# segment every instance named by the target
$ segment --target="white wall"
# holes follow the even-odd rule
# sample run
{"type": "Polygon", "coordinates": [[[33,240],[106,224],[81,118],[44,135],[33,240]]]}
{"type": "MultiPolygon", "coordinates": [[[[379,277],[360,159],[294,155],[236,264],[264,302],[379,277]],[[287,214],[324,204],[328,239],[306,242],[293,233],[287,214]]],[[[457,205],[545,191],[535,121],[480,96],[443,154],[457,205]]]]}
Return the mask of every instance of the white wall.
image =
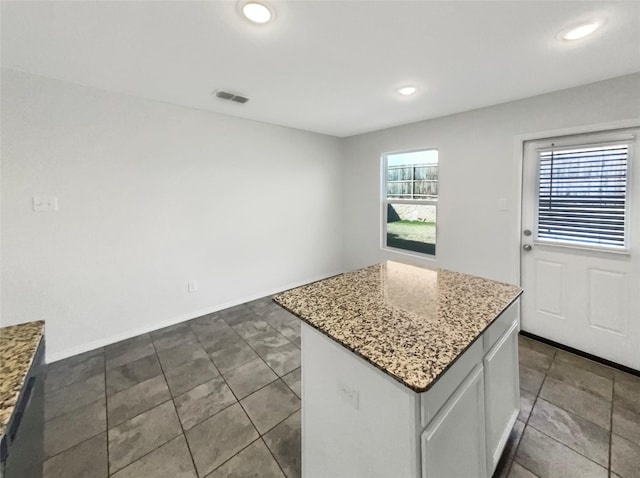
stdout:
{"type": "Polygon", "coordinates": [[[338,232],[342,221],[341,142],[335,138],[143,100],[2,69],[2,325],[46,319],[49,361],[98,346],[341,271],[342,239],[338,232]],[[32,212],[33,195],[58,196],[58,212],[32,212]],[[199,280],[199,292],[187,294],[187,280],[199,280]]]}
{"type": "Polygon", "coordinates": [[[636,74],[459,114],[348,138],[345,142],[345,269],[350,270],[387,259],[407,257],[380,249],[381,226],[380,210],[381,204],[380,158],[382,153],[433,147],[439,149],[439,201],[437,225],[437,260],[431,263],[438,266],[519,284],[519,243],[520,159],[517,137],[531,133],[577,128],[585,126],[640,118],[640,74],[636,74]],[[507,199],[508,211],[498,211],[500,198],[507,199]]]}
{"type": "Polygon", "coordinates": [[[2,69],[2,182],[1,261],[2,325],[46,319],[49,361],[345,270],[404,256],[380,249],[380,154],[387,152],[437,146],[440,153],[440,192],[437,265],[510,282],[519,282],[519,159],[516,138],[520,135],[639,118],[640,108],[640,75],[634,75],[487,108],[344,139],[340,139],[143,100],[2,69]],[[59,211],[50,213],[32,212],[33,195],[58,196],[59,211]],[[196,294],[187,293],[186,281],[196,279],[201,287],[196,294]],[[507,198],[509,211],[498,211],[498,198],[507,198]]]}

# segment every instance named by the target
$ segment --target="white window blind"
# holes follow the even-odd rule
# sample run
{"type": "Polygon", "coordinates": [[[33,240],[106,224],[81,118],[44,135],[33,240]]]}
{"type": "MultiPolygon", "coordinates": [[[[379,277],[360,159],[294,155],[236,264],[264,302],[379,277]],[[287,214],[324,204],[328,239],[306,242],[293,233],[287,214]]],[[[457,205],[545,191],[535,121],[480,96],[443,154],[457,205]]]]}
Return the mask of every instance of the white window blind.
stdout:
{"type": "Polygon", "coordinates": [[[539,175],[537,237],[543,240],[569,242],[584,246],[604,246],[625,247],[625,241],[627,198],[627,178],[629,146],[625,143],[610,143],[591,146],[578,146],[561,149],[548,149],[539,151],[539,175]]]}

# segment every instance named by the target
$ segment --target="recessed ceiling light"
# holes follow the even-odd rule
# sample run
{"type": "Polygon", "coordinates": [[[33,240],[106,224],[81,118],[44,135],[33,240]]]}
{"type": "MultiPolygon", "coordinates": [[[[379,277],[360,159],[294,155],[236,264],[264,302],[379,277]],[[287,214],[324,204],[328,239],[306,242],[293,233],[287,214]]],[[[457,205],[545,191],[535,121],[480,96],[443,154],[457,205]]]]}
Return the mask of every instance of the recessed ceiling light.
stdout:
{"type": "Polygon", "coordinates": [[[413,95],[417,90],[418,89],[414,86],[404,86],[406,87],[399,88],[397,91],[400,95],[407,96],[413,95]]]}
{"type": "Polygon", "coordinates": [[[595,31],[600,25],[600,23],[595,21],[585,23],[567,30],[562,33],[561,37],[565,40],[571,41],[580,39],[585,37],[589,35],[595,31]]]}
{"type": "Polygon", "coordinates": [[[242,12],[245,17],[252,22],[260,24],[266,23],[270,21],[272,17],[272,13],[269,7],[262,3],[253,2],[245,3],[242,8],[242,12]]]}

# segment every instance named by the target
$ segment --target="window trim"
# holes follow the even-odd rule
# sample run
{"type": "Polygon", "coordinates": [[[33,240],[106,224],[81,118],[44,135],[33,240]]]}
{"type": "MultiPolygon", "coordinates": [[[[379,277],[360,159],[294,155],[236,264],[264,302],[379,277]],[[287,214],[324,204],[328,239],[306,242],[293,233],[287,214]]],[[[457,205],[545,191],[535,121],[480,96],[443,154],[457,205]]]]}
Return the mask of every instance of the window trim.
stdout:
{"type": "Polygon", "coordinates": [[[632,173],[634,159],[634,145],[636,137],[635,133],[609,133],[599,134],[585,134],[577,138],[575,137],[566,140],[550,141],[544,142],[535,148],[536,162],[535,206],[533,220],[533,234],[532,241],[534,245],[538,246],[597,252],[622,255],[630,255],[631,242],[631,197],[633,193],[630,180],[632,173]],[[540,179],[540,153],[551,150],[559,150],[577,148],[584,148],[601,146],[608,144],[626,144],[627,148],[625,206],[624,223],[625,227],[624,234],[624,246],[589,244],[565,240],[559,240],[539,238],[539,201],[540,179]]]}
{"type": "Polygon", "coordinates": [[[435,241],[436,247],[438,242],[438,200],[428,199],[421,200],[415,199],[387,199],[387,173],[388,157],[394,155],[433,151],[438,152],[438,184],[440,179],[439,159],[440,153],[437,147],[429,147],[407,150],[402,150],[382,153],[380,163],[380,199],[381,221],[379,230],[380,232],[380,248],[383,250],[425,260],[436,260],[437,256],[437,246],[435,254],[431,254],[398,248],[387,245],[387,226],[388,204],[402,204],[431,205],[436,208],[436,239],[435,241]]]}

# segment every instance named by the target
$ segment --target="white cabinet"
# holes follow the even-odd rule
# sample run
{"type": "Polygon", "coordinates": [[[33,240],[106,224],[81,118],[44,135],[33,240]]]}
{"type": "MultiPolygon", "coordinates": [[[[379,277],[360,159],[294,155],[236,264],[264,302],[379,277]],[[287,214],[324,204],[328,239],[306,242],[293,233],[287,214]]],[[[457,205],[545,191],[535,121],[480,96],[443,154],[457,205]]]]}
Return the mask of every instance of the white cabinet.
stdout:
{"type": "Polygon", "coordinates": [[[479,364],[482,364],[483,355],[482,340],[472,344],[469,348],[447,371],[433,386],[428,392],[419,394],[421,403],[421,416],[423,428],[429,425],[433,420],[440,409],[446,404],[469,375],[479,364]]]}
{"type": "Polygon", "coordinates": [[[517,304],[507,309],[451,366],[427,392],[416,393],[308,325],[302,323],[302,473],[304,478],[486,478],[491,476],[517,416],[519,405],[517,318],[517,304]]]}
{"type": "Polygon", "coordinates": [[[486,478],[485,454],[484,387],[483,369],[482,365],[477,365],[433,420],[422,435],[422,478],[440,477],[463,478],[469,477],[486,478]]]}
{"type": "Polygon", "coordinates": [[[487,462],[487,470],[489,477],[493,474],[512,428],[519,413],[519,380],[518,357],[518,322],[514,321],[511,326],[485,356],[483,361],[484,367],[485,396],[486,434],[487,462]]]}

